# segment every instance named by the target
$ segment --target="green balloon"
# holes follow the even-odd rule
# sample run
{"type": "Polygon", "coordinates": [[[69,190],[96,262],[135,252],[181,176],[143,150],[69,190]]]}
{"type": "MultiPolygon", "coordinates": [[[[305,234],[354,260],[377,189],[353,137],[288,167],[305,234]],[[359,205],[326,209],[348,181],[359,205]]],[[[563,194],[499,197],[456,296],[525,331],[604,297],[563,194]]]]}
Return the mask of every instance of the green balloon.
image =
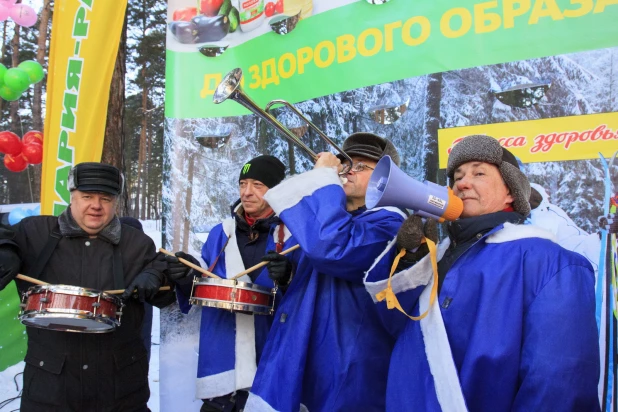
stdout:
{"type": "Polygon", "coordinates": [[[18,68],[22,69],[29,77],[30,84],[35,84],[42,80],[44,76],[44,72],[42,66],[36,61],[32,60],[28,60],[18,64],[18,68]]]}
{"type": "Polygon", "coordinates": [[[8,69],[4,65],[0,63],[0,87],[4,85],[4,76],[6,72],[8,69]]]}
{"type": "Polygon", "coordinates": [[[7,101],[14,101],[20,98],[22,92],[18,92],[5,85],[4,85],[0,87],[0,98],[1,98],[7,101]]]}
{"type": "Polygon", "coordinates": [[[4,76],[4,85],[15,91],[19,92],[20,94],[28,88],[30,84],[29,78],[25,71],[19,68],[11,68],[7,70],[4,76]]]}

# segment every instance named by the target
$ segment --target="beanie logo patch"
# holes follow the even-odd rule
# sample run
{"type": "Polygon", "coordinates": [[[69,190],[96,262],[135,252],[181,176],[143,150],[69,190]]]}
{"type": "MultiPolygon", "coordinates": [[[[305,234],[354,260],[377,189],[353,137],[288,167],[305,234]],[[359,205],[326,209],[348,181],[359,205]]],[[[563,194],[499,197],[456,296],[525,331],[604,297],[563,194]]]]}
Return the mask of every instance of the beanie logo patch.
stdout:
{"type": "Polygon", "coordinates": [[[242,174],[244,174],[248,173],[251,166],[251,164],[250,163],[246,163],[243,167],[242,172],[242,174]]]}

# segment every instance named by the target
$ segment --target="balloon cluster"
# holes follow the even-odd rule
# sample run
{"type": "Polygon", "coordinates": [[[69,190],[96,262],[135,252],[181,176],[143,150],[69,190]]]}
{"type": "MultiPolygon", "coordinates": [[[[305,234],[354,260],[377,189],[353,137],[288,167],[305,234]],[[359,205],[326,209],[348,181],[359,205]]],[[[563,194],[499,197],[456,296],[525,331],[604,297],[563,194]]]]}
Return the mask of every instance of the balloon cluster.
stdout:
{"type": "Polygon", "coordinates": [[[0,132],[0,153],[5,154],[4,159],[4,165],[9,171],[16,172],[20,172],[26,169],[29,164],[38,164],[42,162],[43,152],[43,134],[39,131],[28,131],[21,140],[18,135],[9,131],[0,132]]]}
{"type": "Polygon", "coordinates": [[[0,98],[9,101],[16,101],[28,87],[42,80],[44,76],[44,72],[42,66],[37,62],[33,60],[28,60],[19,64],[18,67],[12,68],[8,68],[2,64],[0,64],[0,98]]]}
{"type": "Polygon", "coordinates": [[[33,209],[28,209],[21,207],[13,208],[9,213],[8,217],[8,221],[10,225],[14,225],[21,221],[23,218],[31,216],[40,215],[40,204],[33,209]]]}
{"type": "Polygon", "coordinates": [[[17,0],[0,0],[0,22],[10,18],[17,24],[21,26],[28,27],[33,26],[37,20],[37,14],[33,8],[24,4],[15,4],[17,0]]]}

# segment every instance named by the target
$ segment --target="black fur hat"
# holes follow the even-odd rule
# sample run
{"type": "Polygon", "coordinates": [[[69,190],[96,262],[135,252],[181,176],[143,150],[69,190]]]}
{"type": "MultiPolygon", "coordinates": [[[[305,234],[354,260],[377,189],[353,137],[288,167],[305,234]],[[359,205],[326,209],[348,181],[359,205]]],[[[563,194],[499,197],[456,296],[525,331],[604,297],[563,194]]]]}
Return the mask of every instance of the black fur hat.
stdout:
{"type": "Polygon", "coordinates": [[[94,162],[84,162],[76,165],[70,170],[68,178],[68,186],[70,191],[77,190],[85,192],[101,192],[113,195],[118,196],[122,193],[124,180],[123,176],[119,169],[111,165],[94,162]]]}

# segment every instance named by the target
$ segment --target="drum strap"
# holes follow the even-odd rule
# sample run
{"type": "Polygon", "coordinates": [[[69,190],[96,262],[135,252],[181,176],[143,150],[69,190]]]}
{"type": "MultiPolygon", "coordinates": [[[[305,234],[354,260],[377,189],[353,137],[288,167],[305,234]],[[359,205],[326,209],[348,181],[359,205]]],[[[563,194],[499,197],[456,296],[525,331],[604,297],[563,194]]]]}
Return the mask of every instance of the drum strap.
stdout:
{"type": "Polygon", "coordinates": [[[276,245],[276,252],[280,254],[283,250],[284,245],[285,227],[283,223],[282,222],[279,226],[278,237],[276,245]]]}
{"type": "Polygon", "coordinates": [[[227,239],[225,243],[217,256],[212,264],[209,266],[208,271],[211,272],[212,272],[217,263],[218,260],[222,253],[223,253],[231,238],[231,234],[227,239]]]}
{"type": "Polygon", "coordinates": [[[120,249],[117,245],[113,245],[113,271],[114,277],[115,289],[125,289],[125,286],[123,273],[122,258],[120,249]]]}

